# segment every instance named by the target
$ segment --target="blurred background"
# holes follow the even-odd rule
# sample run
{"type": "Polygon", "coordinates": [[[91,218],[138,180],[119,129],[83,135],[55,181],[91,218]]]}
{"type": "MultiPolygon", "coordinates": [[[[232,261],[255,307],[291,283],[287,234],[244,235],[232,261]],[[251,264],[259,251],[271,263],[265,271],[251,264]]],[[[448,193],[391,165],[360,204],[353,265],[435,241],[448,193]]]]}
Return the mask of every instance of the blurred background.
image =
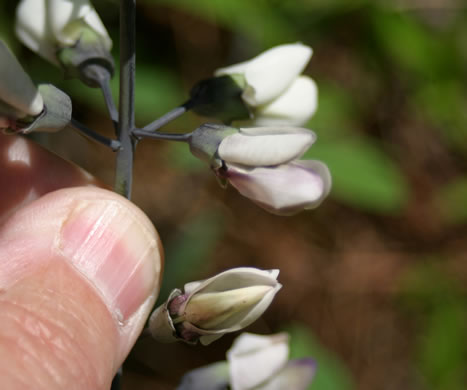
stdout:
{"type": "MultiPolygon", "coordinates": [[[[185,101],[194,82],[210,76],[216,68],[251,58],[272,45],[300,41],[314,48],[314,55],[305,73],[316,79],[319,89],[319,109],[307,126],[318,134],[318,140],[306,156],[327,162],[335,181],[331,195],[318,209],[291,217],[276,217],[261,210],[231,188],[222,190],[208,168],[189,154],[187,146],[146,140],[137,146],[133,200],[152,218],[167,251],[161,301],[172,289],[232,267],[280,268],[283,288],[265,315],[246,330],[258,333],[291,332],[292,357],[313,356],[318,362],[318,373],[309,390],[465,390],[467,386],[467,85],[467,9],[462,0],[194,0],[137,0],[137,32],[136,114],[140,127],[185,101]]],[[[124,367],[124,389],[174,389],[181,375],[190,369],[223,359],[235,335],[226,336],[209,347],[159,344],[142,337],[124,367]]],[[[19,44],[13,33],[14,0],[0,3],[0,33],[36,82],[53,82],[74,98],[74,117],[104,134],[113,134],[100,94],[73,80],[64,80],[61,72],[19,44]]],[[[109,185],[113,184],[114,154],[67,129],[59,134],[41,136],[36,139],[54,152],[81,165],[109,185]]],[[[118,58],[118,1],[93,0],[114,41],[114,55],[118,58]]],[[[168,126],[166,131],[187,132],[208,120],[189,113],[168,126]]],[[[117,74],[112,85],[117,96],[117,74]]]]}

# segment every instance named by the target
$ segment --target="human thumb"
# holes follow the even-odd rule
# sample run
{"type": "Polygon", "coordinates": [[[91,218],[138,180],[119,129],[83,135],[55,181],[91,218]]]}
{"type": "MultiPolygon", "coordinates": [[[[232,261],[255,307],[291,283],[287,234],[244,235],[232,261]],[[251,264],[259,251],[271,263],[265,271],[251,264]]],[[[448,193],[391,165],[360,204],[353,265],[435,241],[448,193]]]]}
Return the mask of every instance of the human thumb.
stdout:
{"type": "Polygon", "coordinates": [[[114,375],[138,337],[158,294],[163,256],[157,233],[148,219],[136,206],[118,195],[105,190],[89,187],[79,187],[52,192],[22,208],[0,226],[0,376],[2,389],[108,389],[114,375]]]}

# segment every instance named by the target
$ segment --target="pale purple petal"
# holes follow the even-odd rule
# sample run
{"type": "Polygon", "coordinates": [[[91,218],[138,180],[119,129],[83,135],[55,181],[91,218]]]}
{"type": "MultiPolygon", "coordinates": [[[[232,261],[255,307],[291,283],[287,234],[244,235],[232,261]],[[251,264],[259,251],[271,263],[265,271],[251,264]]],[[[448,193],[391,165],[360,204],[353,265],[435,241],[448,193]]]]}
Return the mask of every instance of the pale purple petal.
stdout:
{"type": "Polygon", "coordinates": [[[299,160],[291,163],[274,167],[260,167],[250,169],[236,165],[228,164],[226,176],[231,184],[244,196],[250,199],[266,210],[279,215],[292,215],[304,209],[310,209],[318,206],[329,192],[331,185],[331,181],[329,171],[325,165],[318,161],[311,161],[299,160]]]}
{"type": "Polygon", "coordinates": [[[203,367],[191,371],[183,376],[180,384],[177,388],[177,390],[225,390],[229,384],[229,373],[228,362],[222,361],[203,367]]]}

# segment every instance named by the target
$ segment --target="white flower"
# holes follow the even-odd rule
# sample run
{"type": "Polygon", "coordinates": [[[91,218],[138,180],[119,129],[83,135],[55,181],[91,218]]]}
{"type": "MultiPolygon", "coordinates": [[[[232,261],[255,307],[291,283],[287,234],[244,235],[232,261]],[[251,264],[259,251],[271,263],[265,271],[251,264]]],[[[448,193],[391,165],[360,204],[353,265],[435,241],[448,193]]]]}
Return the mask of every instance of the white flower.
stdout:
{"type": "Polygon", "coordinates": [[[316,363],[311,358],[305,358],[288,361],[289,352],[288,335],[283,333],[267,336],[243,333],[234,342],[231,348],[227,353],[227,361],[219,362],[193,370],[184,376],[177,390],[214,390],[228,388],[235,390],[282,390],[286,389],[297,390],[306,390],[309,386],[316,370],[316,363]]]}
{"type": "Polygon", "coordinates": [[[220,69],[215,72],[215,76],[230,75],[241,75],[245,83],[242,98],[253,113],[253,125],[277,124],[302,125],[315,113],[317,105],[317,86],[311,78],[300,75],[311,58],[312,52],[311,48],[300,43],[277,46],[248,61],[220,69]]]}
{"type": "Polygon", "coordinates": [[[320,161],[312,160],[297,160],[292,162],[274,167],[267,167],[247,168],[232,164],[228,164],[225,176],[232,185],[244,196],[248,198],[269,212],[280,215],[292,215],[303,210],[316,208],[329,193],[331,185],[331,177],[327,166],[320,161]]]}
{"type": "Polygon", "coordinates": [[[191,133],[189,142],[191,151],[195,156],[208,162],[224,186],[229,181],[240,193],[268,211],[280,215],[291,215],[306,209],[316,208],[330,192],[332,182],[330,172],[326,165],[319,161],[298,159],[309,149],[316,139],[315,133],[307,129],[283,126],[244,128],[237,129],[225,126],[210,124],[205,124],[191,133]]]}
{"type": "Polygon", "coordinates": [[[60,64],[56,56],[59,49],[73,46],[80,38],[84,29],[89,28],[99,37],[100,43],[108,52],[112,48],[112,42],[99,16],[88,0],[22,0],[17,8],[16,21],[16,33],[19,39],[28,47],[54,64],[60,64]]]}
{"type": "Polygon", "coordinates": [[[237,331],[249,325],[262,315],[271,303],[275,295],[282,286],[277,280],[279,270],[272,270],[266,271],[253,268],[243,267],[229,270],[203,281],[189,283],[185,285],[183,295],[180,289],[171,294],[167,303],[153,313],[150,318],[149,327],[154,337],[159,340],[164,341],[179,339],[192,343],[199,340],[202,344],[206,345],[216,340],[226,333],[237,331]],[[170,334],[167,338],[167,333],[163,328],[169,329],[170,334]],[[169,321],[169,327],[160,321],[169,321]]]}
{"type": "Polygon", "coordinates": [[[314,142],[317,136],[311,131],[306,129],[285,127],[270,127],[268,128],[241,128],[238,133],[225,137],[220,143],[218,149],[219,158],[223,161],[223,169],[218,169],[218,175],[229,181],[240,193],[268,211],[281,215],[289,215],[294,214],[304,209],[316,208],[330,192],[331,184],[331,178],[329,170],[323,162],[312,160],[298,160],[314,142]]]}
{"type": "Polygon", "coordinates": [[[230,378],[232,390],[241,390],[252,389],[264,382],[287,364],[289,354],[288,335],[284,333],[268,336],[264,336],[247,333],[242,333],[234,342],[231,348],[227,353],[227,359],[229,363],[230,378]]]}
{"type": "Polygon", "coordinates": [[[37,116],[42,112],[44,105],[43,100],[37,89],[29,77],[25,72],[15,57],[8,48],[4,42],[0,40],[0,127],[7,127],[10,120],[20,119],[29,116],[37,116]]]}

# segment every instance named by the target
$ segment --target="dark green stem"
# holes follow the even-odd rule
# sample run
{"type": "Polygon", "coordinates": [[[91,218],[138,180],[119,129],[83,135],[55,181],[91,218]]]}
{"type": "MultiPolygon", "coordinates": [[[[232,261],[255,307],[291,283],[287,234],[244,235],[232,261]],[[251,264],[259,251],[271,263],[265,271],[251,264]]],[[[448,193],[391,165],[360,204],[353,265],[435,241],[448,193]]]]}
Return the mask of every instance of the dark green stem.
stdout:
{"type": "Polygon", "coordinates": [[[135,129],[133,133],[133,135],[139,138],[147,138],[163,140],[175,141],[186,142],[190,139],[191,135],[191,133],[181,134],[165,133],[146,131],[143,129],[135,129]]]}
{"type": "Polygon", "coordinates": [[[69,124],[74,130],[93,140],[110,148],[114,151],[119,150],[120,146],[120,141],[108,138],[90,129],[78,121],[72,118],[69,124]]]}
{"type": "Polygon", "coordinates": [[[150,132],[156,131],[168,123],[179,117],[186,112],[192,107],[192,103],[190,99],[189,101],[180,106],[175,108],[149,124],[145,126],[142,130],[150,132]]]}
{"type": "Polygon", "coordinates": [[[120,5],[120,85],[119,108],[119,120],[117,130],[118,137],[121,144],[120,149],[117,154],[115,186],[114,187],[115,191],[130,199],[131,194],[135,140],[132,136],[134,128],[134,88],[135,66],[135,0],[121,0],[120,5]]]}
{"type": "Polygon", "coordinates": [[[100,86],[104,99],[106,106],[112,121],[114,123],[114,127],[117,128],[118,124],[119,114],[115,104],[115,102],[113,98],[110,86],[110,77],[108,77],[101,80],[100,86]]]}

